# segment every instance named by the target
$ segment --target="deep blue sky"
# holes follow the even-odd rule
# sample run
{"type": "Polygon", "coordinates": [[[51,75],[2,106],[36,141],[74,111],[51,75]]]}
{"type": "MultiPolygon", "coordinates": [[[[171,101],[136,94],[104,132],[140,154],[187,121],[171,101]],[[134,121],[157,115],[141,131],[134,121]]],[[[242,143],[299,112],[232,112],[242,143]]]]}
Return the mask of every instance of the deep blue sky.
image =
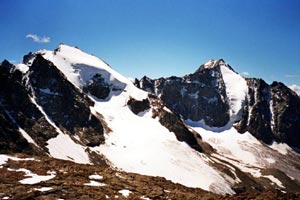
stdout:
{"type": "Polygon", "coordinates": [[[237,72],[248,72],[250,77],[258,77],[263,78],[269,83],[274,80],[282,81],[288,85],[295,84],[300,84],[300,0],[294,0],[138,0],[18,0],[0,0],[0,23],[1,27],[0,36],[0,60],[7,59],[12,61],[19,62],[24,54],[41,49],[54,49],[62,42],[69,45],[75,45],[83,50],[100,57],[125,76],[132,77],[140,77],[146,74],[152,78],[175,75],[180,76],[194,72],[200,65],[210,59],[224,58],[237,72]],[[24,37],[29,34],[34,34],[51,38],[49,43],[38,43],[29,38],[24,37]]]}

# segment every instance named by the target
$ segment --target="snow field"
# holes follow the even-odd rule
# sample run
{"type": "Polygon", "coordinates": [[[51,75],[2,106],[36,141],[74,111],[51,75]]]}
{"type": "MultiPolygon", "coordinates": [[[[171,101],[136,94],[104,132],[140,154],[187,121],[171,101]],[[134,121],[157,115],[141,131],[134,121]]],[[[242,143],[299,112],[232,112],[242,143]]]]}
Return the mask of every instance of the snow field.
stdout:
{"type": "Polygon", "coordinates": [[[21,184],[34,184],[39,183],[43,181],[46,181],[52,179],[56,176],[56,172],[54,171],[48,171],[47,174],[49,175],[38,175],[33,173],[29,170],[22,168],[14,171],[18,171],[17,172],[21,171],[25,173],[27,178],[24,179],[19,181],[21,184]]]}
{"type": "Polygon", "coordinates": [[[220,67],[224,82],[225,82],[226,90],[230,105],[230,111],[231,121],[234,122],[240,119],[242,113],[241,111],[248,92],[248,87],[246,82],[244,78],[230,69],[224,65],[221,65],[220,67]]]}
{"type": "Polygon", "coordinates": [[[151,109],[143,117],[133,114],[127,106],[123,106],[127,95],[122,93],[118,96],[113,96],[109,102],[97,102],[94,108],[98,112],[103,114],[112,131],[106,135],[106,143],[98,147],[92,149],[98,151],[105,155],[115,166],[129,172],[133,172],[146,175],[158,176],[162,176],[172,181],[191,187],[200,187],[206,190],[215,189],[210,187],[212,185],[222,185],[222,191],[213,191],[220,193],[233,193],[226,180],[213,168],[209,164],[205,155],[199,153],[191,149],[186,143],[177,141],[176,137],[158,122],[158,119],[153,119],[151,109]]]}

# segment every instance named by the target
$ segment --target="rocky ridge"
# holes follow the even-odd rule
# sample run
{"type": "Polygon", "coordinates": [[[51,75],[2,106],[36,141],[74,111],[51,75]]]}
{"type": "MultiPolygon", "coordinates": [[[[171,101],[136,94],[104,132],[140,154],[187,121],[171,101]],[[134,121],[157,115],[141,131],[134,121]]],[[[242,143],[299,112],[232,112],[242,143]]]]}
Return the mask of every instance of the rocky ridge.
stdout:
{"type": "MultiPolygon", "coordinates": [[[[299,132],[300,128],[300,98],[296,93],[282,83],[274,82],[270,85],[261,79],[251,78],[244,79],[233,70],[224,60],[221,59],[216,61],[212,60],[200,66],[193,74],[189,74],[182,77],[171,77],[167,78],[151,79],[146,76],[139,80],[135,80],[136,86],[160,97],[172,111],[180,115],[186,120],[190,120],[196,122],[203,121],[205,125],[212,127],[222,127],[232,124],[241,133],[248,131],[258,139],[268,144],[272,144],[273,141],[286,143],[292,147],[300,148],[299,132]],[[247,83],[247,92],[241,102],[241,108],[237,117],[232,121],[230,111],[231,104],[230,99],[231,98],[225,83],[226,81],[222,69],[227,68],[231,74],[238,76],[247,83]]],[[[244,84],[238,82],[234,84],[244,84]]],[[[238,87],[235,92],[238,92],[238,87]]]]}

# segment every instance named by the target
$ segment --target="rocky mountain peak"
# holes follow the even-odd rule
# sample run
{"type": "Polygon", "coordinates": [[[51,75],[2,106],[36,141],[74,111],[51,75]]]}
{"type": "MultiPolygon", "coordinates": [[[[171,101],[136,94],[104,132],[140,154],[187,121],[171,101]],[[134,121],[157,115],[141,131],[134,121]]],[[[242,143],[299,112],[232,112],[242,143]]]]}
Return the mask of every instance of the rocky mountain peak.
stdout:
{"type": "Polygon", "coordinates": [[[232,71],[236,73],[234,69],[224,60],[221,58],[222,59],[218,59],[216,60],[212,59],[201,65],[200,66],[195,72],[195,74],[199,73],[205,70],[219,69],[221,65],[222,66],[225,66],[231,70],[232,71]]]}
{"type": "Polygon", "coordinates": [[[31,52],[29,52],[29,53],[23,56],[23,60],[22,63],[24,64],[31,65],[36,55],[35,53],[31,52]]]}
{"type": "Polygon", "coordinates": [[[8,61],[7,60],[3,60],[1,64],[1,66],[5,71],[9,71],[13,68],[13,64],[12,64],[8,61]]]}
{"type": "Polygon", "coordinates": [[[220,59],[216,60],[212,59],[210,60],[201,66],[204,66],[206,68],[211,68],[221,65],[226,65],[225,61],[222,59],[220,59]]]}

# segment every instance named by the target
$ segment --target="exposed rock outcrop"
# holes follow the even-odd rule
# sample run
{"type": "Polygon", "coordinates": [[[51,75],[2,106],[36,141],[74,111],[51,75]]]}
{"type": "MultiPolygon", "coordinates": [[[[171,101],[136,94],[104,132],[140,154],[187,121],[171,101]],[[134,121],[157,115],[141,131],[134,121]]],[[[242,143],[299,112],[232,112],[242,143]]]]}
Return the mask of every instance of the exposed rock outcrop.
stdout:
{"type": "MultiPolygon", "coordinates": [[[[18,126],[23,129],[33,138],[36,143],[46,151],[46,141],[51,138],[57,136],[57,132],[55,130],[47,121],[43,115],[32,101],[28,91],[26,90],[25,83],[22,76],[22,73],[14,68],[14,66],[6,61],[3,61],[0,67],[0,95],[2,111],[4,111],[10,115],[10,119],[5,118],[10,121],[14,126],[18,126]]],[[[14,132],[18,129],[12,129],[16,136],[20,134],[20,132],[14,132]]]]}
{"type": "Polygon", "coordinates": [[[128,101],[127,104],[133,113],[137,114],[146,110],[150,108],[150,103],[148,99],[143,99],[142,101],[136,100],[135,99],[131,97],[128,101]]]}
{"type": "Polygon", "coordinates": [[[110,92],[110,89],[109,84],[107,84],[104,80],[104,78],[100,75],[102,74],[95,74],[92,79],[89,80],[87,84],[83,89],[86,92],[88,92],[96,97],[100,99],[104,99],[109,96],[110,92]]]}
{"type": "Polygon", "coordinates": [[[276,82],[271,83],[271,107],[272,105],[271,128],[276,140],[280,142],[284,142],[294,147],[300,148],[300,97],[293,91],[282,83],[276,82]]]}
{"type": "Polygon", "coordinates": [[[247,79],[248,88],[247,104],[244,109],[243,117],[239,123],[234,126],[241,132],[249,131],[252,135],[270,145],[274,139],[272,134],[271,125],[270,97],[271,99],[270,86],[266,82],[261,79],[247,79]]]}
{"type": "Polygon", "coordinates": [[[193,133],[193,132],[189,130],[183,122],[179,115],[177,115],[170,111],[160,99],[153,95],[149,94],[150,104],[151,102],[152,108],[153,118],[159,117],[158,118],[160,123],[168,129],[169,131],[174,133],[177,139],[177,140],[185,142],[191,147],[196,150],[203,153],[203,149],[201,145],[201,138],[198,133],[193,133]]]}
{"type": "Polygon", "coordinates": [[[24,153],[30,155],[35,154],[37,153],[37,149],[24,138],[21,134],[16,124],[15,125],[6,113],[2,106],[0,106],[0,154],[19,153],[24,153]]]}
{"type": "Polygon", "coordinates": [[[37,102],[51,118],[57,126],[62,127],[73,135],[78,135],[83,143],[89,146],[96,146],[100,144],[104,141],[103,132],[103,128],[100,121],[91,113],[90,106],[93,106],[93,102],[85,95],[72,85],[60,71],[49,61],[45,60],[42,56],[38,54],[30,68],[28,77],[32,91],[37,102]]]}
{"type": "Polygon", "coordinates": [[[246,79],[249,87],[248,96],[248,103],[244,110],[243,118],[235,127],[241,132],[249,131],[252,135],[270,145],[274,140],[277,142],[286,143],[293,147],[300,147],[300,137],[299,133],[300,127],[300,99],[298,95],[282,83],[273,82],[270,86],[261,79],[253,79],[246,79]]]}

